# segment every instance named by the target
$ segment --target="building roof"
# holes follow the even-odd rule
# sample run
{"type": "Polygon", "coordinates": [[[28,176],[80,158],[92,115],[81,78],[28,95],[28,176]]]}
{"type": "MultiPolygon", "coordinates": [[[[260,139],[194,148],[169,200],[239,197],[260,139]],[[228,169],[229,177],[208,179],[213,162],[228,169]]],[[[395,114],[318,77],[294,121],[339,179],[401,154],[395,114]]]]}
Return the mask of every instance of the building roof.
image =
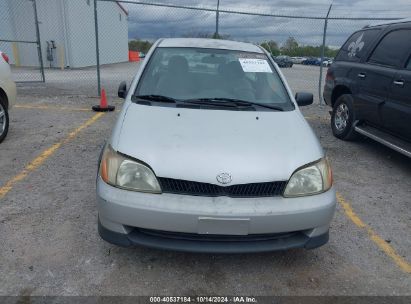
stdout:
{"type": "Polygon", "coordinates": [[[128,16],[130,14],[128,12],[122,4],[118,1],[116,1],[117,5],[121,8],[121,11],[122,9],[124,13],[128,16]]]}
{"type": "Polygon", "coordinates": [[[263,53],[263,50],[259,46],[249,43],[240,42],[227,40],[214,39],[202,38],[165,38],[159,43],[158,47],[194,47],[203,48],[224,49],[242,51],[259,53],[263,53]]]}

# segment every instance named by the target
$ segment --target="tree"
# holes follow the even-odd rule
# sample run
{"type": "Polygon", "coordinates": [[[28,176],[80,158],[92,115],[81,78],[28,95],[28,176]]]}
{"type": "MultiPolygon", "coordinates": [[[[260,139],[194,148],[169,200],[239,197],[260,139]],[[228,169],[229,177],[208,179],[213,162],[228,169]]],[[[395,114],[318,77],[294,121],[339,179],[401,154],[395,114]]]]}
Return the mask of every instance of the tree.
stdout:
{"type": "Polygon", "coordinates": [[[270,41],[265,41],[260,44],[263,48],[269,52],[274,56],[278,56],[280,54],[280,50],[277,42],[273,40],[268,40],[270,41]]]}
{"type": "Polygon", "coordinates": [[[212,38],[213,36],[214,35],[208,32],[198,31],[190,31],[183,34],[182,37],[187,38],[212,38]]]}
{"type": "Polygon", "coordinates": [[[295,38],[291,36],[285,41],[285,42],[282,48],[282,49],[284,52],[293,53],[298,49],[299,45],[295,38]]]}
{"type": "Polygon", "coordinates": [[[230,39],[230,35],[228,34],[222,34],[214,33],[212,36],[213,39],[230,39]]]}
{"type": "MultiPolygon", "coordinates": [[[[322,46],[304,45],[299,45],[297,41],[294,37],[289,37],[284,43],[282,48],[279,50],[277,56],[281,50],[281,54],[293,57],[295,56],[304,57],[321,57],[321,52],[322,46]]],[[[339,50],[340,49],[333,49],[325,45],[324,52],[324,56],[332,58],[336,56],[339,50]]],[[[265,42],[261,43],[261,47],[262,46],[269,51],[270,46],[273,54],[275,54],[274,50],[275,46],[270,42],[265,42]]],[[[277,48],[278,50],[278,45],[277,48]]]]}
{"type": "Polygon", "coordinates": [[[129,41],[129,50],[132,51],[137,51],[147,53],[150,48],[151,48],[152,44],[150,41],[144,40],[140,40],[139,38],[135,38],[135,39],[129,41]]]}
{"type": "Polygon", "coordinates": [[[205,32],[197,31],[199,32],[194,31],[190,31],[182,35],[183,37],[188,38],[204,38],[223,39],[229,39],[230,37],[230,35],[226,34],[219,34],[215,33],[205,32]]]}

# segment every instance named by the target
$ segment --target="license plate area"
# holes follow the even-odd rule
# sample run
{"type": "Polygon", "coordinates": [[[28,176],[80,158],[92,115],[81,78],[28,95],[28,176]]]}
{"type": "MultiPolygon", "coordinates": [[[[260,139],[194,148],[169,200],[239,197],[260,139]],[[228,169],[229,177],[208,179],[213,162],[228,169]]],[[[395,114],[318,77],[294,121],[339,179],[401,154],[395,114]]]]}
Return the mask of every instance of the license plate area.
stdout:
{"type": "Polygon", "coordinates": [[[199,217],[198,224],[198,233],[201,234],[227,235],[248,235],[249,231],[249,227],[250,221],[248,218],[221,218],[203,217],[199,217]]]}

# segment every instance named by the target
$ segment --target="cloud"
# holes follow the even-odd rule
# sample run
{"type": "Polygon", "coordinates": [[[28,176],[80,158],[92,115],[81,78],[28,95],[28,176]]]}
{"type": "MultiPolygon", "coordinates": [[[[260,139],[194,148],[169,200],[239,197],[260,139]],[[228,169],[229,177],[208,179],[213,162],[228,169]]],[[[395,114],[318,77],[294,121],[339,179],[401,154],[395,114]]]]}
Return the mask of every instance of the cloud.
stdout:
{"type": "MultiPolygon", "coordinates": [[[[324,20],[300,19],[245,15],[230,13],[220,13],[219,32],[230,36],[231,39],[255,42],[272,39],[281,44],[290,36],[295,37],[300,44],[318,45],[322,43],[324,20]]],[[[181,37],[188,33],[214,33],[215,29],[216,16],[214,12],[202,11],[185,9],[126,4],[129,13],[129,37],[153,40],[162,37],[181,37]]],[[[331,0],[256,0],[252,1],[240,0],[220,0],[220,9],[227,11],[279,14],[294,16],[325,16],[331,0]]],[[[381,0],[335,0],[333,6],[330,17],[406,17],[411,10],[411,4],[409,0],[390,0],[389,2],[381,0]]],[[[332,20],[328,21],[327,45],[340,46],[352,32],[374,22],[371,21],[332,20]]],[[[153,0],[149,3],[163,3],[211,9],[216,7],[217,0],[210,1],[202,0],[153,0]]]]}

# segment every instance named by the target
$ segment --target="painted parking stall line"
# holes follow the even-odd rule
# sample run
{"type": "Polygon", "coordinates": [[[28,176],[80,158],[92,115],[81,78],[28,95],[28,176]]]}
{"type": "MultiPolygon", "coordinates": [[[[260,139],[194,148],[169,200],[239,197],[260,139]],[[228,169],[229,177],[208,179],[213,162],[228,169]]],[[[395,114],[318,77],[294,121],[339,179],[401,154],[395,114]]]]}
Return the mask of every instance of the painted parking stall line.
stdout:
{"type": "Polygon", "coordinates": [[[5,185],[0,187],[0,199],[4,198],[8,192],[12,190],[15,184],[25,179],[30,173],[38,168],[51,156],[64,144],[72,140],[84,129],[90,126],[95,123],[98,119],[102,117],[105,113],[97,113],[84,123],[74,130],[68,134],[68,136],[59,142],[55,143],[50,147],[45,150],[38,156],[29,163],[23,170],[8,181],[5,185]]]}
{"type": "Polygon", "coordinates": [[[356,214],[351,205],[340,193],[337,193],[337,200],[344,210],[346,216],[358,227],[367,231],[369,238],[389,257],[390,257],[401,270],[407,273],[411,274],[411,264],[406,261],[402,256],[398,254],[394,248],[390,245],[381,237],[356,214]]]}
{"type": "Polygon", "coordinates": [[[19,104],[14,106],[15,109],[19,109],[40,110],[52,110],[71,111],[90,111],[90,109],[89,108],[71,107],[63,107],[44,105],[35,105],[23,104],[19,104]]]}

